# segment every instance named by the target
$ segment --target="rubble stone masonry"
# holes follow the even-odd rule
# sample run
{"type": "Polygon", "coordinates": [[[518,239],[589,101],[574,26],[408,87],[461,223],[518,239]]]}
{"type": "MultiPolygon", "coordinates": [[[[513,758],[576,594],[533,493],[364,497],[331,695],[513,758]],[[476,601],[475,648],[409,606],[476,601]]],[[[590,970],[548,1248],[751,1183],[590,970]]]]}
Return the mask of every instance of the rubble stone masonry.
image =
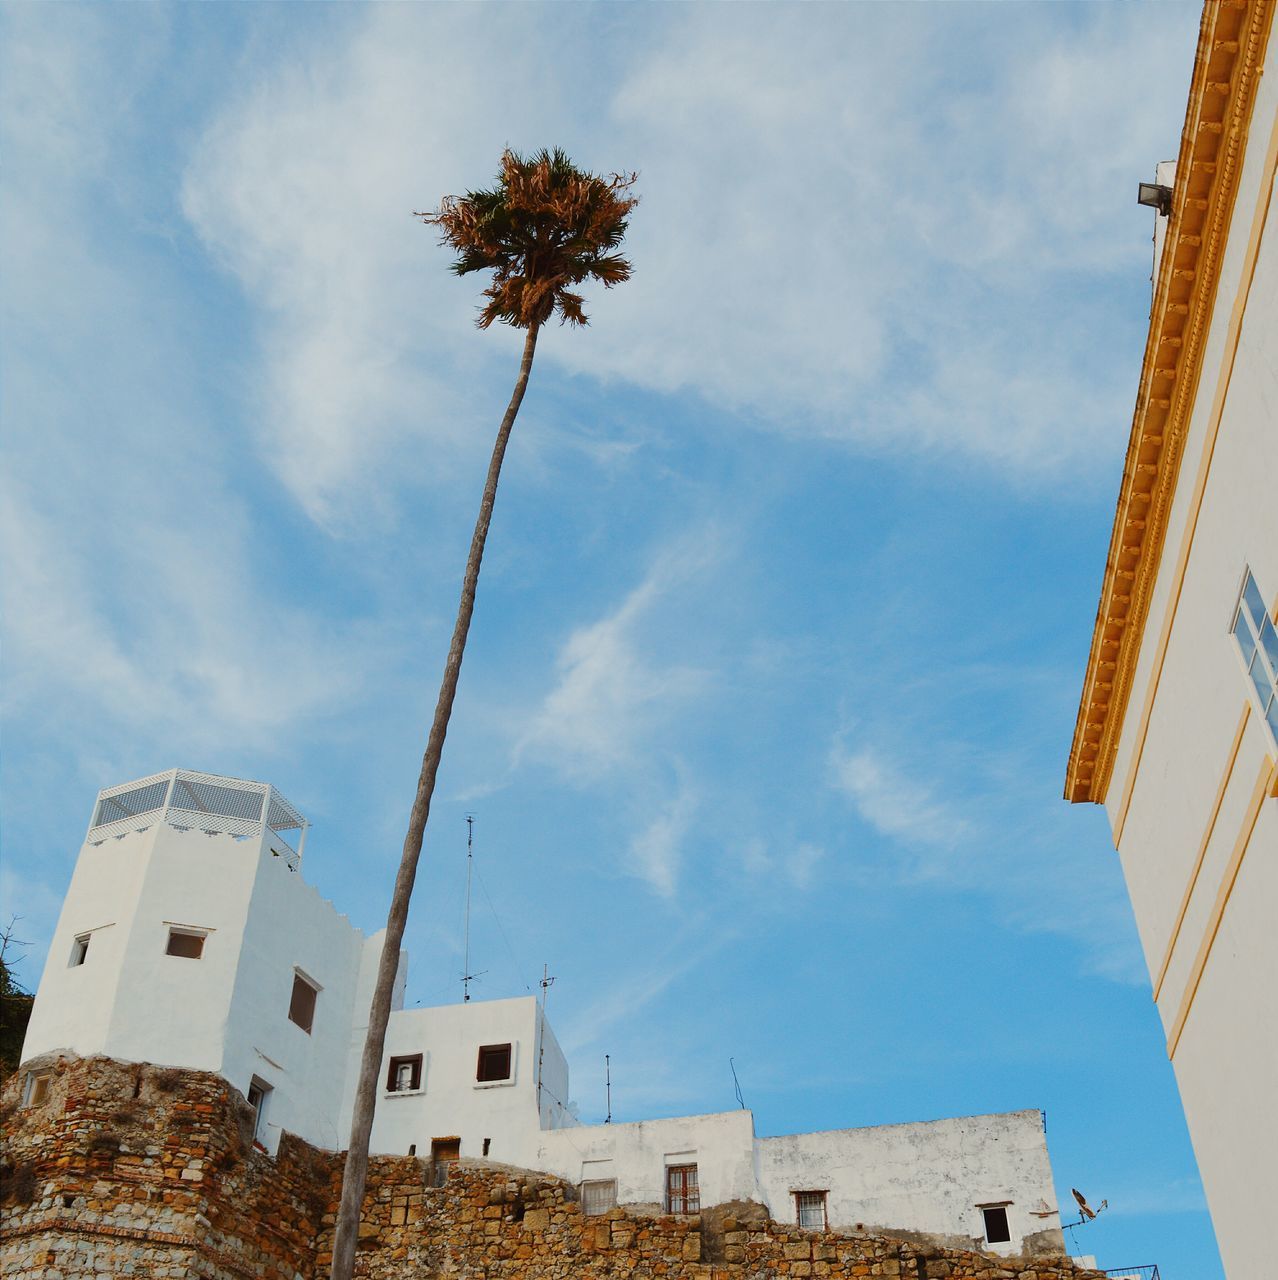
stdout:
{"type": "MultiPolygon", "coordinates": [[[[20,1106],[25,1076],[11,1078],[0,1097],[0,1273],[8,1280],[78,1280],[82,1277],[197,1277],[220,1280],[323,1280],[328,1269],[341,1159],[286,1134],[274,1159],[251,1142],[252,1111],[241,1095],[217,1075],[95,1058],[49,1061],[52,1073],[48,1094],[39,1105],[20,1106]]],[[[457,1161],[436,1188],[433,1167],[415,1157],[378,1157],[372,1163],[360,1232],[356,1275],[374,1280],[445,1277],[455,1280],[655,1280],[771,1280],[775,1277],[894,1277],[916,1280],[1100,1280],[1099,1273],[1075,1268],[1067,1259],[1009,1259],[863,1234],[808,1231],[769,1220],[760,1205],[725,1206],[692,1216],[647,1216],[616,1209],[600,1217],[583,1217],[575,1187],[549,1175],[478,1161],[457,1161]]]]}

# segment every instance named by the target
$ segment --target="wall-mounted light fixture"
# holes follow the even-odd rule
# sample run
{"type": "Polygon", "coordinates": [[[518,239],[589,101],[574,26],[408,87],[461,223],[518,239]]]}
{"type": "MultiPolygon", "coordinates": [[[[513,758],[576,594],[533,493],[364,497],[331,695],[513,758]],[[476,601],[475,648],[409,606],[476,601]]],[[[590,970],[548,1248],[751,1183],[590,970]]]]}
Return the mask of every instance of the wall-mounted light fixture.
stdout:
{"type": "Polygon", "coordinates": [[[1161,216],[1166,217],[1170,215],[1172,202],[1172,187],[1163,184],[1139,182],[1138,203],[1144,206],[1155,208],[1161,216]]]}

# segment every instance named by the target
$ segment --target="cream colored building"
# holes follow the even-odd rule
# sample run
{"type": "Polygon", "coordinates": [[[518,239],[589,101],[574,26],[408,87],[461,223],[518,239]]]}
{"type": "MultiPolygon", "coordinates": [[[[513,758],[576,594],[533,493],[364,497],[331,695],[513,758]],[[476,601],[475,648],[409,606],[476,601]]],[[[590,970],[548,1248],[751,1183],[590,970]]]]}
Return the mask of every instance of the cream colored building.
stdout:
{"type": "Polygon", "coordinates": [[[1105,804],[1113,830],[1224,1262],[1230,1280],[1254,1280],[1275,1274],[1270,1218],[1278,1204],[1278,635],[1272,625],[1278,605],[1278,203],[1274,196],[1278,143],[1278,43],[1270,38],[1276,0],[1209,1],[1204,12],[1181,145],[1174,166],[1159,166],[1172,188],[1169,213],[1158,217],[1153,307],[1138,396],[1067,778],[1066,798],[1105,804]]]}

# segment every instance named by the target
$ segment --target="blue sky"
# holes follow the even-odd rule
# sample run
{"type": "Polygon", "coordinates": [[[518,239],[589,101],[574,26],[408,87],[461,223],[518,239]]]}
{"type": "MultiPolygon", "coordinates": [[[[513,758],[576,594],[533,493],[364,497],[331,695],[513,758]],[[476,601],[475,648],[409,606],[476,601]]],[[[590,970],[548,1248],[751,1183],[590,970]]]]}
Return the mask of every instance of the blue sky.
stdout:
{"type": "Polygon", "coordinates": [[[367,930],[381,924],[444,654],[483,468],[517,363],[518,335],[473,329],[476,292],[411,213],[490,178],[502,149],[561,145],[588,168],[640,170],[630,284],[593,300],[590,330],[546,333],[509,457],[412,916],[410,1002],[458,996],[466,813],[475,814],[479,874],[472,945],[483,997],[523,993],[551,965],[550,1015],[569,1053],[583,1119],[603,1117],[603,1054],[611,1054],[618,1119],[732,1107],[731,1055],[764,1134],[1041,1106],[1059,1182],[1114,1207],[1074,1242],[1109,1265],[1158,1261],[1167,1280],[1222,1275],[1104,815],[1059,799],[1147,323],[1152,226],[1134,187],[1176,149],[1193,58],[1196,6],[9,6],[3,11],[4,195],[6,714],[4,903],[21,915],[33,985],[97,788],[176,765],[271,780],[312,819],[306,874],[367,930]]]}

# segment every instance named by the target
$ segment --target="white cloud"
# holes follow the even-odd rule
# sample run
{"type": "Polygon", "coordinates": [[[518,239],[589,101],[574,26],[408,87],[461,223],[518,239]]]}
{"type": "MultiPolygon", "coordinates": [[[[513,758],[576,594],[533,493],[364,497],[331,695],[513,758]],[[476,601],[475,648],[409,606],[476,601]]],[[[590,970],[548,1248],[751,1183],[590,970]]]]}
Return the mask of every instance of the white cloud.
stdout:
{"type": "Polygon", "coordinates": [[[477,396],[504,384],[513,338],[469,331],[475,288],[446,274],[446,258],[410,213],[487,179],[502,147],[560,142],[592,168],[638,167],[643,201],[631,224],[635,280],[598,301],[596,324],[583,333],[547,332],[539,360],[661,391],[696,393],[765,427],[926,458],[974,457],[1003,474],[1037,479],[1091,471],[1094,442],[1128,414],[1131,382],[1098,368],[1081,290],[1121,270],[1138,296],[1148,250],[1131,189],[1176,144],[1182,78],[1166,71],[1192,58],[1193,7],[1090,10],[1066,24],[1052,11],[917,10],[855,6],[781,10],[757,6],[620,10],[601,28],[568,9],[505,10],[495,32],[491,11],[435,6],[376,6],[287,48],[214,118],[187,171],[183,206],[200,235],[241,282],[260,322],[260,448],[313,518],[340,525],[388,495],[373,483],[391,457],[404,480],[445,476],[469,442],[477,396]],[[549,88],[540,67],[554,60],[577,69],[549,88]],[[475,93],[473,66],[485,66],[485,92],[475,93]]]}
{"type": "Polygon", "coordinates": [[[660,895],[669,898],[675,894],[686,834],[696,808],[695,798],[687,786],[681,784],[674,794],[647,826],[635,835],[630,844],[629,857],[633,870],[660,895]]]}
{"type": "Polygon", "coordinates": [[[837,741],[830,754],[835,786],[852,800],[860,816],[879,833],[912,846],[926,846],[938,850],[949,849],[970,834],[970,824],[949,805],[935,797],[929,784],[916,776],[910,776],[876,750],[866,747],[849,751],[842,741],[837,741]]]}
{"type": "Polygon", "coordinates": [[[600,778],[623,767],[634,766],[652,746],[651,735],[681,707],[707,687],[707,673],[677,659],[653,660],[644,643],[642,630],[660,604],[668,604],[671,595],[703,572],[719,555],[716,537],[710,534],[686,539],[660,553],[646,575],[613,612],[570,633],[557,658],[559,678],[519,733],[515,748],[516,761],[547,763],[578,779],[600,778]]]}
{"type": "MultiPolygon", "coordinates": [[[[1080,948],[1083,973],[1126,985],[1143,985],[1147,975],[1123,889],[1116,877],[1093,874],[1090,867],[1105,852],[1080,842],[1067,826],[1069,816],[1055,789],[1019,759],[996,751],[981,751],[932,737],[927,770],[902,766],[893,753],[864,737],[851,747],[846,733],[836,736],[829,753],[831,786],[850,800],[859,818],[886,841],[886,863],[900,883],[983,894],[997,906],[1000,922],[1029,933],[1053,933],[1073,940],[1080,948]]],[[[882,864],[884,859],[867,853],[867,860],[882,864]]]]}
{"type": "Polygon", "coordinates": [[[265,582],[260,529],[251,516],[251,496],[236,483],[245,473],[242,443],[231,426],[219,428],[199,391],[204,373],[187,339],[192,319],[169,280],[165,254],[147,257],[145,240],[111,230],[123,206],[132,220],[146,204],[143,179],[107,157],[136,124],[137,103],[119,85],[141,82],[165,52],[166,21],[152,10],[137,11],[122,30],[89,9],[42,14],[31,8],[6,12],[4,138],[10,177],[4,208],[4,238],[11,251],[2,301],[11,359],[3,389],[7,455],[0,518],[6,586],[7,710],[43,734],[60,725],[66,746],[91,754],[105,738],[165,743],[165,766],[173,750],[265,745],[282,729],[344,703],[359,685],[358,666],[349,661],[354,629],[315,621],[265,582]],[[94,198],[107,171],[113,178],[105,204],[94,198]]]}
{"type": "Polygon", "coordinates": [[[740,852],[741,863],[747,873],[753,878],[774,886],[779,879],[788,881],[797,890],[805,890],[811,887],[815,873],[826,857],[825,848],[803,840],[772,850],[762,838],[756,836],[747,840],[740,852]]]}

